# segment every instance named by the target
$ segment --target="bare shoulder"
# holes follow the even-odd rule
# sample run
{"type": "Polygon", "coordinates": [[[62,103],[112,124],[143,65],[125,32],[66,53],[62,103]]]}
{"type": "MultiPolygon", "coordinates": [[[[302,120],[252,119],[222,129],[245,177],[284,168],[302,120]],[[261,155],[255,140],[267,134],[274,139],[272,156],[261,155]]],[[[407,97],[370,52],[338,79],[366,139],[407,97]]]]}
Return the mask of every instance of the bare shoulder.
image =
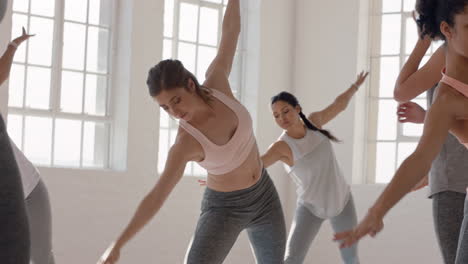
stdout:
{"type": "Polygon", "coordinates": [[[282,155],[287,157],[291,156],[291,150],[289,146],[286,142],[282,140],[277,140],[279,141],[274,142],[270,147],[271,150],[276,152],[282,155]]]}
{"type": "Polygon", "coordinates": [[[437,107],[442,110],[452,113],[461,118],[468,118],[468,98],[464,96],[453,88],[443,83],[438,86],[436,93],[436,98],[433,104],[437,103],[437,107]]]}
{"type": "Polygon", "coordinates": [[[235,99],[234,95],[233,95],[229,81],[226,75],[223,71],[220,70],[215,68],[208,74],[207,73],[206,79],[203,85],[211,89],[215,89],[225,94],[234,99],[235,99]]]}

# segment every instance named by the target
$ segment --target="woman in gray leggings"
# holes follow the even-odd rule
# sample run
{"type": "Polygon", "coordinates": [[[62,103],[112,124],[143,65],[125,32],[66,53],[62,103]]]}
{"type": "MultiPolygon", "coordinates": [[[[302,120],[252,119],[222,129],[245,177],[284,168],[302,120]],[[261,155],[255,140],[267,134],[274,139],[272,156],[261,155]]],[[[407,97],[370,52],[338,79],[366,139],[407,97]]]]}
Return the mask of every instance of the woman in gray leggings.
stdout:
{"type": "MultiPolygon", "coordinates": [[[[323,222],[328,218],[335,232],[343,231],[354,227],[357,222],[356,212],[350,188],[343,175],[335,156],[331,142],[338,140],[329,132],[321,128],[344,110],[355,93],[367,77],[367,73],[362,72],[354,83],[331,104],[323,110],[312,113],[306,117],[302,112],[302,108],[295,96],[287,92],[282,92],[272,98],[271,107],[276,122],[284,131],[276,142],[272,144],[262,158],[265,167],[268,167],[278,161],[282,161],[297,186],[297,194],[298,198],[296,212],[287,243],[285,258],[285,264],[300,264],[304,262],[308,251],[323,222]]],[[[347,264],[358,264],[359,260],[357,252],[357,244],[352,247],[340,250],[343,262],[347,264]]]]}
{"type": "Polygon", "coordinates": [[[194,75],[185,68],[179,60],[165,60],[160,62],[149,71],[147,83],[151,96],[169,115],[179,120],[179,127],[175,142],[168,154],[165,167],[155,186],[141,203],[132,220],[117,240],[101,258],[100,263],[113,264],[119,259],[121,249],[159,210],[168,196],[182,177],[188,161],[195,161],[207,170],[208,174],[207,188],[203,197],[201,212],[193,239],[186,256],[185,263],[192,264],[219,264],[223,262],[242,230],[246,229],[258,264],[278,264],[283,263],[286,236],[284,219],[280,201],[274,185],[267,172],[263,169],[253,130],[253,122],[247,109],[237,101],[233,94],[228,80],[233,62],[240,30],[240,0],[229,0],[223,21],[221,41],[217,55],[206,72],[206,80],[201,86],[194,75]]]}
{"type": "MultiPolygon", "coordinates": [[[[422,180],[419,187],[429,184],[429,196],[432,200],[434,228],[443,259],[445,264],[453,264],[455,261],[462,222],[464,214],[464,205],[468,183],[468,150],[450,133],[446,138],[443,147],[433,162],[428,177],[422,180]]],[[[424,123],[426,112],[422,107],[411,101],[420,93],[427,90],[427,106],[432,104],[436,88],[441,78],[440,73],[445,66],[445,46],[439,47],[426,64],[420,67],[420,63],[433,42],[430,37],[419,38],[411,54],[400,73],[395,86],[394,94],[395,98],[400,104],[397,110],[398,120],[403,123],[424,123]]]]}

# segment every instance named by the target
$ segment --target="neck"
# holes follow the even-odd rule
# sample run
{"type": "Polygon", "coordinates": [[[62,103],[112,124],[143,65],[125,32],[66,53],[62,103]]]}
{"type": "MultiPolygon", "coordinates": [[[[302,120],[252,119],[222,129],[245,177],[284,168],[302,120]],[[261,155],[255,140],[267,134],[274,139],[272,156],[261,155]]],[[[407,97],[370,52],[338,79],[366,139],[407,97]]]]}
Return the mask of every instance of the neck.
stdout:
{"type": "Polygon", "coordinates": [[[305,136],[307,128],[304,125],[301,121],[297,122],[297,123],[286,130],[286,134],[291,137],[294,138],[302,138],[305,136]]]}
{"type": "Polygon", "coordinates": [[[466,84],[468,84],[468,58],[463,56],[458,53],[457,53],[449,46],[447,47],[446,54],[446,73],[448,76],[460,81],[466,84]]]}

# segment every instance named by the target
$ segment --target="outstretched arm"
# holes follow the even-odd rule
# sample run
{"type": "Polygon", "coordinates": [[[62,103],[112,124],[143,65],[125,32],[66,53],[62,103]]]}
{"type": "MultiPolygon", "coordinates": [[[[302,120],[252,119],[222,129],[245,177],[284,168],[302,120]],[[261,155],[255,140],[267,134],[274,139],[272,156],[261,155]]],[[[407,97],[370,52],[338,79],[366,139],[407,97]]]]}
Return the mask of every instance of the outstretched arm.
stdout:
{"type": "Polygon", "coordinates": [[[334,119],[338,114],[345,110],[354,94],[358,91],[358,89],[362,84],[368,76],[368,72],[362,71],[357,77],[356,81],[344,92],[337,97],[332,104],[331,104],[324,109],[320,111],[312,113],[308,117],[311,122],[320,128],[330,121],[334,119]]]}
{"type": "Polygon", "coordinates": [[[8,46],[7,49],[0,59],[0,86],[7,79],[8,79],[10,72],[13,59],[18,46],[23,42],[31,37],[32,35],[27,34],[23,26],[22,31],[22,35],[13,40],[8,46]]]}
{"type": "Polygon", "coordinates": [[[429,111],[426,119],[423,134],[416,149],[402,164],[391,181],[374,204],[369,210],[363,221],[353,230],[340,233],[335,235],[335,240],[341,240],[341,246],[346,247],[350,246],[366,235],[375,236],[383,227],[383,218],[393,206],[417,184],[429,171],[432,162],[440,150],[451,127],[454,121],[453,114],[449,108],[450,106],[442,99],[435,102],[429,111]]]}
{"type": "Polygon", "coordinates": [[[181,145],[182,144],[174,144],[169,153],[165,168],[154,188],[146,196],[142,201],[139,206],[130,222],[114,244],[112,244],[104,254],[99,261],[98,264],[112,264],[117,262],[120,256],[120,249],[155,216],[171,192],[182,177],[186,164],[190,160],[186,159],[185,150],[181,145]]]}
{"type": "Polygon", "coordinates": [[[272,165],[278,161],[282,161],[286,163],[291,163],[288,161],[292,160],[292,153],[288,145],[283,141],[277,141],[270,146],[265,154],[264,153],[261,157],[263,164],[264,167],[267,168],[272,165]]]}
{"type": "MultiPolygon", "coordinates": [[[[394,96],[395,100],[401,103],[408,102],[420,94],[434,86],[441,78],[441,71],[445,65],[445,53],[443,45],[436,51],[422,68],[418,70],[420,64],[424,56],[431,44],[431,40],[427,35],[423,39],[419,38],[411,54],[401,70],[397,79],[394,90],[394,96]]],[[[415,15],[413,11],[413,17],[415,20],[415,15]]],[[[418,30],[418,35],[420,36],[419,28],[418,30]]]]}
{"type": "Polygon", "coordinates": [[[237,46],[237,44],[241,28],[240,5],[240,0],[229,0],[224,17],[222,27],[222,33],[221,40],[217,54],[207,70],[206,75],[207,80],[214,72],[222,74],[227,78],[229,77],[231,70],[237,46]]]}

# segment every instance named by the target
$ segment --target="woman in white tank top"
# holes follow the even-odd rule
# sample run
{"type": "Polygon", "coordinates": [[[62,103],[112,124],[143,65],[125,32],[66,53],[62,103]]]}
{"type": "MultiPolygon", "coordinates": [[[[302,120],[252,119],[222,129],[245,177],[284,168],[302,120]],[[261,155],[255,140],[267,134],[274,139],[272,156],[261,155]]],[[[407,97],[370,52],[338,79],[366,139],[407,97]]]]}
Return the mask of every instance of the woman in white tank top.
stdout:
{"type": "MultiPolygon", "coordinates": [[[[295,216],[287,242],[285,264],[296,263],[303,263],[308,250],[322,223],[326,219],[330,219],[333,229],[337,232],[354,227],[357,222],[355,209],[349,186],[345,179],[337,161],[330,141],[338,141],[330,132],[323,130],[322,126],[329,122],[345,109],[354,94],[365,80],[368,74],[363,72],[358,75],[356,82],[347,90],[336,98],[334,102],[323,110],[313,113],[306,117],[302,112],[301,106],[295,96],[286,92],[282,92],[272,98],[271,108],[276,122],[284,131],[277,141],[269,147],[268,151],[261,157],[266,168],[278,161],[282,161],[286,169],[297,185],[297,194],[298,198],[295,216]]],[[[359,263],[357,252],[357,246],[339,250],[344,263],[359,263]]]]}

